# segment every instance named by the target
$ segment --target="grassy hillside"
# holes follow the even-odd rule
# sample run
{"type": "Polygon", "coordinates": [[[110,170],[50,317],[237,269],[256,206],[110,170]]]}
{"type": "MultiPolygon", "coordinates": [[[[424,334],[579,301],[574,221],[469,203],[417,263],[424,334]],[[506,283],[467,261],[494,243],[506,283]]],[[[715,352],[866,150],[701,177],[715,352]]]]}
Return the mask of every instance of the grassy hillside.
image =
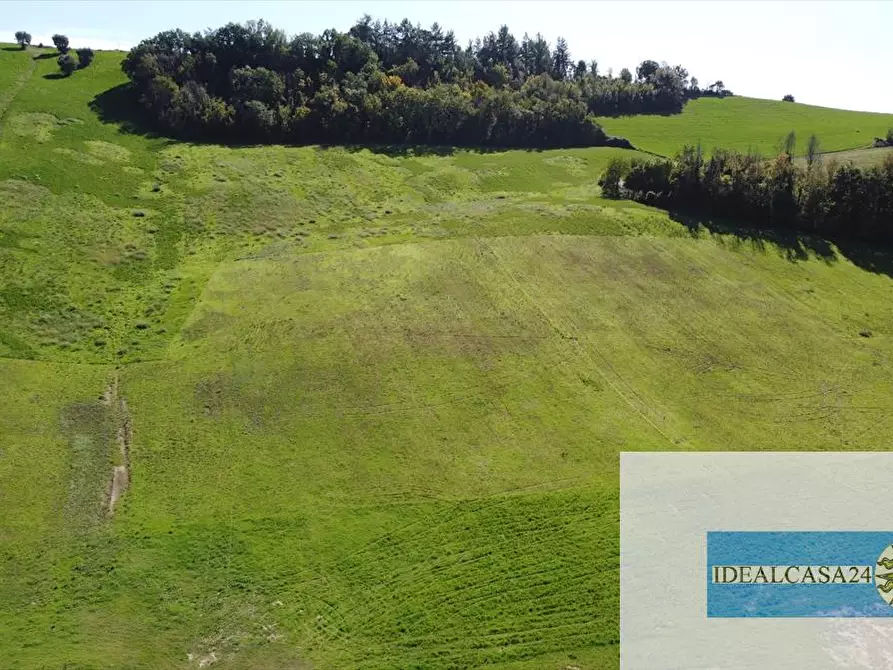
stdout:
{"type": "MultiPolygon", "coordinates": [[[[868,168],[882,165],[888,156],[893,156],[893,148],[889,147],[871,148],[836,152],[827,154],[823,156],[823,160],[827,163],[836,162],[842,164],[850,163],[861,168],[868,168]]],[[[800,163],[805,165],[805,158],[799,158],[800,163]]]]}
{"type": "Polygon", "coordinates": [[[602,200],[594,182],[614,150],[401,154],[346,149],[196,146],[122,133],[89,109],[94,96],[122,82],[116,54],[100,53],[94,66],[60,81],[52,58],[16,64],[26,75],[0,123],[0,396],[0,655],[6,667],[437,668],[604,668],[618,665],[618,451],[675,449],[890,449],[893,423],[885,403],[893,391],[893,282],[886,273],[866,271],[816,240],[770,241],[681,223],[640,205],[602,200]],[[127,469],[130,481],[109,513],[114,467],[127,469]]]}
{"type": "Polygon", "coordinates": [[[679,115],[642,115],[598,120],[608,133],[629,138],[637,148],[671,157],[685,144],[696,145],[699,141],[706,152],[718,147],[742,151],[755,150],[767,155],[777,152],[781,141],[791,130],[795,131],[799,141],[798,151],[805,151],[807,138],[814,133],[819,137],[822,151],[836,151],[868,147],[875,136],[883,137],[893,125],[893,115],[850,111],[737,96],[723,99],[705,98],[690,101],[679,115]]]}

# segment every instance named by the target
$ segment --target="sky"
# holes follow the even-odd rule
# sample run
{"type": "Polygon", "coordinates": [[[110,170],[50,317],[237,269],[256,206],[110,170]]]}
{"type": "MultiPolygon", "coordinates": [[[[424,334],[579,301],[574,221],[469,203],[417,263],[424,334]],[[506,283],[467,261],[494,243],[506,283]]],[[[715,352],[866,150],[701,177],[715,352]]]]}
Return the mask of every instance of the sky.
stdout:
{"type": "Polygon", "coordinates": [[[777,100],[790,92],[798,102],[840,108],[893,113],[892,45],[886,35],[893,24],[893,1],[833,2],[706,1],[610,2],[519,0],[512,2],[476,0],[356,1],[319,0],[265,1],[230,0],[180,1],[14,1],[0,1],[0,40],[12,41],[15,30],[30,31],[34,42],[50,43],[52,33],[68,34],[72,47],[127,48],[165,29],[180,28],[189,32],[217,27],[228,22],[264,18],[290,35],[305,32],[318,33],[329,27],[345,31],[363,14],[394,21],[407,18],[426,27],[435,22],[454,31],[461,44],[507,24],[516,38],[539,32],[552,44],[561,35],[568,41],[573,59],[598,60],[602,72],[634,67],[646,59],[684,65],[702,86],[719,79],[736,94],[777,100]]]}

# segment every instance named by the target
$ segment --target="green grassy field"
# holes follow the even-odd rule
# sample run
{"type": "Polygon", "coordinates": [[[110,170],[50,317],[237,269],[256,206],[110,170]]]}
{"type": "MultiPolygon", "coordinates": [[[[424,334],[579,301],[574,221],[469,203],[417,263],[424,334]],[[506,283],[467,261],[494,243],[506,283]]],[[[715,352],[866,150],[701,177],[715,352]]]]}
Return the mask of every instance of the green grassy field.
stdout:
{"type": "MultiPolygon", "coordinates": [[[[871,148],[848,151],[843,151],[825,154],[823,155],[822,160],[827,164],[834,162],[840,164],[852,164],[861,168],[868,168],[882,165],[889,156],[893,156],[893,148],[889,147],[871,148]]],[[[805,165],[805,159],[801,158],[797,160],[801,165],[805,165]]]]}
{"type": "Polygon", "coordinates": [[[618,666],[618,453],[622,450],[820,450],[893,448],[893,422],[885,402],[893,390],[893,280],[831,252],[683,225],[656,209],[601,199],[595,181],[608,158],[629,153],[607,149],[406,155],[318,148],[197,146],[121,133],[89,109],[94,96],[122,82],[118,54],[99,53],[93,66],[64,80],[50,78],[56,61],[0,51],[23,74],[0,122],[0,395],[0,652],[4,668],[139,668],[608,668],[618,666]],[[129,487],[107,512],[115,466],[129,469],[129,487]]]}
{"type": "Polygon", "coordinates": [[[629,138],[637,148],[671,157],[683,146],[700,144],[707,153],[718,147],[743,151],[755,150],[765,155],[777,153],[784,137],[793,129],[799,141],[798,153],[805,152],[807,140],[812,133],[820,139],[822,152],[867,148],[875,137],[884,137],[888,129],[893,127],[893,115],[841,110],[793,103],[735,96],[727,98],[702,98],[690,101],[679,115],[645,115],[598,119],[607,132],[629,138]]]}

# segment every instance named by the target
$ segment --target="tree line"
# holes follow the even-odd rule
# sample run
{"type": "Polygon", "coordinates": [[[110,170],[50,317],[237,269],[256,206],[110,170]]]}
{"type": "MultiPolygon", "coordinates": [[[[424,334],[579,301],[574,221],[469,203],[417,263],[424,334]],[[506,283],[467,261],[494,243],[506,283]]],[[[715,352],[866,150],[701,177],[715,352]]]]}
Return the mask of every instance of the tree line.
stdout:
{"type": "Polygon", "coordinates": [[[793,131],[784,139],[782,151],[774,158],[768,160],[757,154],[718,149],[706,158],[699,147],[686,146],[671,160],[615,159],[609,163],[599,181],[605,196],[618,198],[625,197],[651,205],[747,222],[759,226],[796,229],[832,238],[850,238],[870,242],[893,243],[893,156],[889,156],[882,165],[863,169],[850,164],[824,163],[816,136],[810,137],[803,164],[793,159],[796,139],[793,131]]]}
{"type": "Polygon", "coordinates": [[[637,67],[635,76],[628,70],[600,74],[597,62],[573,61],[568,43],[560,37],[552,47],[541,35],[516,39],[506,26],[461,48],[453,33],[435,24],[428,30],[405,20],[399,23],[380,22],[365,16],[345,33],[329,29],[318,35],[306,33],[291,37],[264,21],[228,25],[193,35],[179,30],[166,31],[144,41],[129,52],[122,65],[151,122],[162,131],[184,137],[250,141],[404,143],[518,146],[582,146],[606,144],[607,137],[594,118],[600,115],[679,112],[688,97],[729,94],[720,81],[702,90],[684,68],[646,60],[637,67]]]}

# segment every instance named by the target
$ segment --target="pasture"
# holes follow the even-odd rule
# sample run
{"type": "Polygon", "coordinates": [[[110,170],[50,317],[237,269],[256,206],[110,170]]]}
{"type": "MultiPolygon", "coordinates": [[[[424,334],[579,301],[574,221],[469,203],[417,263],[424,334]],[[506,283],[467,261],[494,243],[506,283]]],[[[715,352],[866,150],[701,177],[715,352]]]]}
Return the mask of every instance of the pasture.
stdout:
{"type": "Polygon", "coordinates": [[[893,423],[887,401],[893,392],[893,288],[887,256],[838,250],[820,240],[766,237],[673,218],[653,208],[602,199],[595,181],[615,149],[492,152],[193,145],[123,132],[90,109],[94,97],[123,82],[116,53],[99,53],[94,64],[68,79],[54,79],[55,60],[2,51],[0,58],[24,60],[0,122],[0,395],[0,653],[5,667],[236,668],[611,668],[618,664],[618,453],[622,450],[820,450],[893,449],[893,423]],[[114,467],[127,467],[129,484],[109,512],[109,489],[114,467]]]}
{"type": "Polygon", "coordinates": [[[607,133],[628,138],[639,149],[671,157],[684,146],[700,144],[707,154],[715,148],[734,149],[742,152],[755,151],[767,156],[779,153],[783,138],[793,129],[798,139],[797,154],[805,153],[807,140],[812,133],[820,139],[822,151],[843,151],[869,147],[875,137],[884,137],[888,129],[893,127],[893,115],[833,109],[802,104],[734,96],[726,98],[702,98],[689,101],[679,115],[644,115],[599,119],[607,133]]]}

